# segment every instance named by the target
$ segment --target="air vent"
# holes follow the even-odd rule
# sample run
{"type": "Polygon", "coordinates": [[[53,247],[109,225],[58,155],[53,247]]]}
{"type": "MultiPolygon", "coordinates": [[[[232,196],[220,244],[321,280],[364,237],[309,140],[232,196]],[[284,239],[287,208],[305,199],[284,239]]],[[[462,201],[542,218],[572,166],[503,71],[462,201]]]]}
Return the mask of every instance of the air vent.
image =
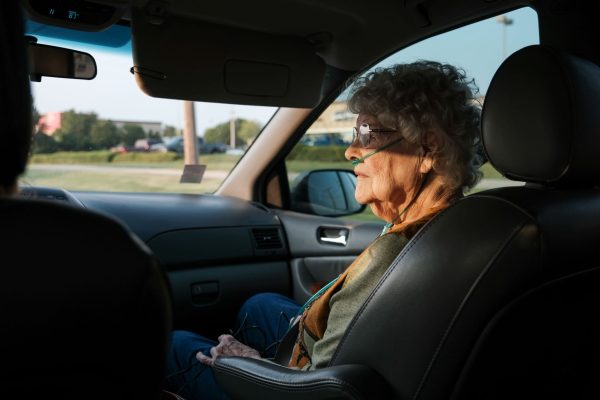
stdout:
{"type": "Polygon", "coordinates": [[[283,247],[278,228],[264,228],[258,229],[254,228],[252,231],[256,246],[256,249],[261,250],[280,249],[283,247]]]}

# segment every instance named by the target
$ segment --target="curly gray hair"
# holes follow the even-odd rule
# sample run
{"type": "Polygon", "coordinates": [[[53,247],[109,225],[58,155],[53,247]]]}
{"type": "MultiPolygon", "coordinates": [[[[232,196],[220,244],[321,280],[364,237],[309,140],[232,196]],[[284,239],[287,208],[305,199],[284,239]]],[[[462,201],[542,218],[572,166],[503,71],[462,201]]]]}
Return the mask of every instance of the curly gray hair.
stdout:
{"type": "Polygon", "coordinates": [[[434,146],[429,146],[429,150],[432,154],[434,171],[445,178],[446,190],[453,192],[473,187],[481,177],[480,166],[484,162],[480,146],[480,107],[474,97],[478,90],[473,79],[469,80],[463,70],[450,65],[437,62],[421,60],[413,63],[395,65],[385,68],[378,68],[353,82],[348,106],[351,112],[374,115],[385,127],[398,129],[407,140],[413,143],[422,145],[427,142],[426,134],[435,134],[434,146]]]}

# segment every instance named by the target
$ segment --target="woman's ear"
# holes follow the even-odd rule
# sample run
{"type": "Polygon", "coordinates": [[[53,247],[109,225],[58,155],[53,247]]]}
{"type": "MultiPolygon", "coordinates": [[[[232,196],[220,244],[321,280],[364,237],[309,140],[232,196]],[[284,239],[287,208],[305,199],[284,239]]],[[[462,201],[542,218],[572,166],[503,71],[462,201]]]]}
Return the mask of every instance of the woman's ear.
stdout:
{"type": "Polygon", "coordinates": [[[431,152],[426,149],[427,148],[422,148],[424,153],[421,158],[421,162],[419,168],[419,172],[422,174],[426,174],[430,172],[433,166],[433,159],[431,156],[431,152]]]}
{"type": "Polygon", "coordinates": [[[433,149],[437,149],[439,146],[438,140],[439,142],[438,136],[433,132],[427,132],[424,137],[424,141],[421,145],[421,161],[419,171],[422,174],[426,174],[430,172],[433,167],[433,161],[434,163],[433,154],[433,149]]]}

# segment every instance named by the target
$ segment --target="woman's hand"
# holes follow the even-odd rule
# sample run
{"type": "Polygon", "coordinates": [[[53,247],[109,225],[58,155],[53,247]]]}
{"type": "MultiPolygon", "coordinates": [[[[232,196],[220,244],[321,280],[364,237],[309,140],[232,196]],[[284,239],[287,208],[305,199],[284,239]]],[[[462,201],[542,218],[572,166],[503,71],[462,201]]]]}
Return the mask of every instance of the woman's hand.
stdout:
{"type": "Polygon", "coordinates": [[[258,351],[236,340],[232,335],[225,334],[218,337],[219,343],[210,349],[210,358],[201,352],[196,353],[197,360],[206,365],[212,366],[217,358],[221,356],[237,356],[261,359],[260,355],[258,351]]]}

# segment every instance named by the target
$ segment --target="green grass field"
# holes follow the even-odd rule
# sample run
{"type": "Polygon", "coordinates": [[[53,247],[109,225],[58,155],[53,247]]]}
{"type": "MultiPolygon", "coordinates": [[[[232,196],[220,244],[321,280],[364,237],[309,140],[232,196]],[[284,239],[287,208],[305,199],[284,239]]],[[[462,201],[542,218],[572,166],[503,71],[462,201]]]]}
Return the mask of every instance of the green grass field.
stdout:
{"type": "Polygon", "coordinates": [[[158,175],[139,173],[119,173],[118,168],[108,173],[104,172],[74,171],[54,171],[36,170],[35,166],[30,169],[22,180],[21,185],[59,187],[74,191],[100,191],[123,192],[151,192],[174,193],[189,193],[194,194],[214,192],[220,183],[221,179],[204,179],[201,184],[190,183],[180,184],[178,175],[158,175]]]}

